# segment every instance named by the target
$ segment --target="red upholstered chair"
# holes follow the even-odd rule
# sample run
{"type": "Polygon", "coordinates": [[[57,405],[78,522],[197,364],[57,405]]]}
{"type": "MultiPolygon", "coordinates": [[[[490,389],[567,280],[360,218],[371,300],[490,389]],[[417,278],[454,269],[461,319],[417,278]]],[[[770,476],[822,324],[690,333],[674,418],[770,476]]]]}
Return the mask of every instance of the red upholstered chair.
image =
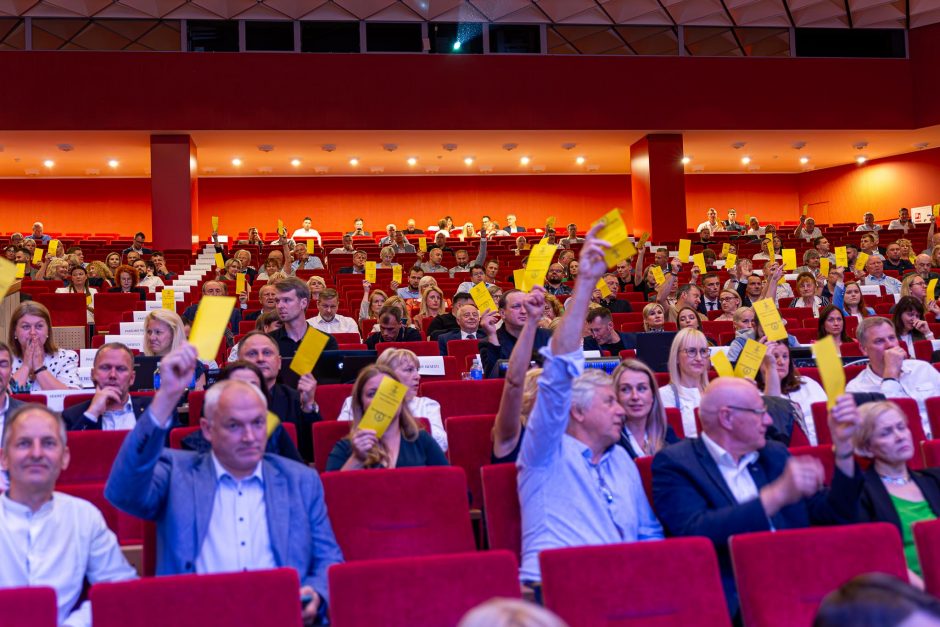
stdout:
{"type": "Polygon", "coordinates": [[[508,551],[488,551],[446,555],[374,560],[341,564],[331,567],[328,572],[331,596],[330,613],[334,627],[360,627],[366,625],[381,625],[385,627],[411,627],[415,625],[456,625],[464,614],[477,605],[495,597],[520,598],[517,562],[508,551]],[[420,594],[402,594],[402,583],[412,590],[425,592],[420,594]]]}
{"type": "Polygon", "coordinates": [[[188,393],[187,400],[189,407],[189,424],[192,426],[198,426],[199,420],[202,416],[202,412],[205,396],[205,390],[198,391],[194,390],[188,393]]]}
{"type": "MultiPolygon", "coordinates": [[[[915,451],[920,447],[920,443],[927,440],[916,401],[909,398],[891,398],[887,399],[898,404],[908,417],[908,424],[914,443],[915,451]]],[[[831,435],[828,427],[826,406],[825,402],[812,403],[811,408],[819,444],[832,444],[831,435]]],[[[915,455],[910,462],[911,467],[917,469],[923,468],[923,460],[921,456],[915,455]]]]}
{"type": "Polygon", "coordinates": [[[171,624],[175,627],[205,627],[209,625],[250,625],[254,627],[300,627],[302,623],[298,591],[300,587],[297,571],[288,567],[270,570],[208,575],[188,575],[148,578],[126,582],[96,584],[91,589],[89,595],[91,601],[95,627],[163,627],[171,624]],[[251,599],[250,603],[232,601],[236,599],[251,599]]]}
{"type": "Polygon", "coordinates": [[[809,456],[818,459],[823,465],[825,473],[825,485],[831,485],[833,475],[835,468],[835,462],[834,453],[831,445],[807,446],[791,446],[788,450],[792,456],[809,456]]]}
{"type": "Polygon", "coordinates": [[[444,424],[448,440],[448,457],[452,465],[464,469],[471,495],[470,508],[482,509],[483,503],[482,485],[480,475],[481,467],[490,463],[493,447],[492,431],[495,419],[493,414],[477,416],[459,416],[449,418],[444,424]]]}
{"type": "Polygon", "coordinates": [[[198,426],[188,426],[186,427],[178,427],[170,430],[169,437],[169,442],[170,448],[180,450],[182,449],[182,440],[201,428],[198,426]]]}
{"type": "Polygon", "coordinates": [[[484,503],[483,513],[486,526],[488,545],[491,550],[502,549],[510,550],[518,559],[521,555],[521,514],[517,488],[517,470],[515,464],[506,463],[484,466],[481,469],[482,487],[484,503]]]}
{"type": "Polygon", "coordinates": [[[105,482],[108,476],[119,449],[127,435],[127,431],[76,431],[68,434],[68,446],[70,450],[70,462],[68,468],[61,473],[56,486],[70,484],[105,482]]]}
{"type": "Polygon", "coordinates": [[[681,415],[681,410],[678,408],[665,408],[667,421],[668,425],[671,426],[676,435],[680,438],[684,438],[686,437],[681,415]]]}
{"type": "Polygon", "coordinates": [[[347,561],[466,552],[475,550],[475,543],[469,514],[466,479],[462,469],[451,467],[423,467],[328,473],[322,475],[326,502],[334,532],[347,561]]]}
{"type": "Polygon", "coordinates": [[[913,525],[913,534],[919,557],[926,591],[935,596],[940,596],[940,520],[918,522],[913,525]]]}
{"type": "Polygon", "coordinates": [[[386,350],[396,348],[401,348],[409,350],[420,356],[440,356],[439,344],[435,341],[422,341],[418,342],[380,342],[376,344],[376,351],[377,355],[381,355],[386,350]]]}
{"type": "Polygon", "coordinates": [[[104,292],[95,295],[95,320],[96,328],[101,329],[105,329],[109,328],[111,324],[121,321],[122,314],[127,311],[133,311],[138,303],[141,303],[139,295],[135,293],[110,293],[104,292]]]}
{"type": "Polygon", "coordinates": [[[652,456],[647,456],[645,457],[641,457],[634,460],[640,474],[646,496],[651,506],[653,502],[652,495],[652,456]]]}
{"type": "Polygon", "coordinates": [[[539,556],[542,578],[543,603],[573,627],[586,627],[598,625],[704,625],[715,626],[731,624],[720,579],[717,560],[712,543],[705,538],[692,537],[650,542],[544,550],[539,556]]]}
{"type": "Polygon", "coordinates": [[[339,344],[345,344],[349,343],[353,344],[361,342],[361,336],[357,333],[334,333],[333,336],[339,344]]]}
{"type": "Polygon", "coordinates": [[[428,381],[421,384],[420,389],[420,395],[432,398],[441,404],[441,417],[445,420],[453,416],[496,414],[501,397],[504,380],[500,378],[477,381],[428,381]]]}
{"type": "Polygon", "coordinates": [[[53,326],[85,326],[87,322],[86,296],[79,293],[47,293],[35,293],[34,300],[44,305],[49,309],[51,320],[53,326]]]}
{"type": "Polygon", "coordinates": [[[926,399],[925,403],[932,434],[935,439],[940,439],[940,391],[938,391],[938,396],[926,399]]]}
{"type": "Polygon", "coordinates": [[[935,468],[940,467],[940,440],[928,440],[921,443],[922,455],[925,467],[930,468],[935,468]]]}
{"type": "Polygon", "coordinates": [[[94,397],[94,393],[90,393],[86,394],[78,394],[66,396],[63,399],[63,409],[67,409],[73,406],[80,404],[84,402],[89,401],[94,397]]]}
{"type": "Polygon", "coordinates": [[[458,365],[461,369],[466,362],[466,356],[476,356],[479,352],[479,340],[451,340],[447,342],[446,349],[448,355],[456,358],[458,365]]]}
{"type": "Polygon", "coordinates": [[[43,405],[47,405],[47,396],[40,394],[13,394],[12,397],[25,403],[37,403],[43,405]]]}
{"type": "Polygon", "coordinates": [[[56,591],[50,587],[23,587],[19,588],[0,589],[0,625],[7,627],[55,627],[58,623],[56,591]]]}
{"type": "Polygon", "coordinates": [[[353,384],[329,384],[327,385],[318,385],[315,392],[315,401],[319,408],[319,413],[324,421],[336,421],[344,401],[351,395],[353,384]]]}
{"type": "Polygon", "coordinates": [[[329,455],[336,444],[350,433],[352,423],[347,421],[326,420],[312,424],[312,434],[314,465],[321,474],[326,472],[326,467],[329,455]]]}
{"type": "Polygon", "coordinates": [[[752,533],[733,536],[730,540],[731,554],[744,624],[768,627],[786,627],[811,624],[821,598],[856,575],[872,572],[887,573],[907,582],[907,570],[900,534],[890,522],[752,533]]]}

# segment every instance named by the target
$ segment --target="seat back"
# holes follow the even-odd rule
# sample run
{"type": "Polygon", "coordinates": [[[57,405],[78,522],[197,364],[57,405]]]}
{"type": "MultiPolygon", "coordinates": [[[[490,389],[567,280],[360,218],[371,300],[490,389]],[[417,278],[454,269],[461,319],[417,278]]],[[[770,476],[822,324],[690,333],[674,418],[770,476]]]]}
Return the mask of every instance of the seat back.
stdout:
{"type": "Polygon", "coordinates": [[[652,464],[653,456],[648,456],[644,457],[641,457],[634,460],[639,472],[647,499],[651,506],[653,505],[652,488],[652,464]]]}
{"type": "Polygon", "coordinates": [[[785,627],[810,624],[823,597],[857,575],[872,572],[883,572],[907,581],[907,570],[900,535],[896,527],[888,522],[752,533],[733,536],[729,543],[744,624],[771,627],[785,627]]]}
{"type": "Polygon", "coordinates": [[[831,485],[835,469],[835,459],[833,450],[831,445],[822,445],[814,446],[807,445],[803,446],[792,446],[788,449],[791,455],[796,457],[803,456],[815,457],[823,466],[825,474],[824,482],[826,486],[831,485]]]}
{"type": "Polygon", "coordinates": [[[105,329],[109,328],[111,324],[121,321],[122,313],[134,310],[136,305],[142,302],[138,293],[111,293],[103,292],[95,295],[95,320],[96,328],[101,329],[105,329]]]}
{"type": "Polygon", "coordinates": [[[929,520],[915,523],[912,528],[921,568],[926,591],[935,596],[940,595],[940,520],[929,520]]]}
{"type": "Polygon", "coordinates": [[[466,479],[462,469],[451,467],[421,467],[325,473],[322,477],[326,502],[334,532],[347,561],[466,552],[476,550],[469,514],[466,479]]]}
{"type": "Polygon", "coordinates": [[[480,471],[481,467],[490,463],[493,449],[492,431],[495,419],[495,415],[483,415],[481,416],[458,416],[449,418],[445,423],[448,441],[448,450],[447,454],[451,464],[464,469],[471,495],[470,508],[482,509],[483,505],[482,485],[480,471]]]}
{"type": "Polygon", "coordinates": [[[381,625],[385,627],[411,627],[415,625],[456,625],[464,614],[477,605],[495,597],[519,598],[518,566],[511,553],[504,551],[489,551],[447,555],[375,560],[340,564],[330,568],[328,573],[331,596],[330,613],[334,627],[359,627],[365,625],[381,625]],[[408,588],[427,593],[403,595],[399,585],[389,585],[395,582],[406,583],[408,588]]]}
{"type": "MultiPolygon", "coordinates": [[[[47,293],[35,293],[34,300],[46,306],[50,313],[52,326],[85,327],[87,322],[86,295],[79,293],[47,293]]],[[[61,282],[57,285],[61,288],[61,282]]],[[[96,299],[100,296],[95,294],[96,299]]]]}
{"type": "Polygon", "coordinates": [[[189,425],[194,426],[199,426],[199,420],[202,416],[202,411],[205,395],[205,390],[192,390],[187,395],[187,401],[189,408],[189,425]]]}
{"type": "Polygon", "coordinates": [[[441,414],[444,421],[453,416],[496,414],[499,406],[504,380],[500,379],[486,379],[479,381],[428,381],[421,384],[420,395],[432,398],[441,405],[441,414]]]}
{"type": "Polygon", "coordinates": [[[182,440],[186,437],[200,429],[200,426],[190,426],[186,427],[179,427],[171,429],[169,436],[169,442],[170,448],[177,449],[182,449],[182,440]]]}
{"type": "Polygon", "coordinates": [[[324,421],[336,421],[344,401],[351,395],[353,384],[328,384],[326,385],[318,385],[315,392],[315,401],[319,407],[319,413],[324,421]]]}
{"type": "Polygon", "coordinates": [[[96,584],[91,589],[89,595],[91,601],[95,627],[163,627],[171,624],[175,627],[204,627],[208,625],[251,625],[255,627],[300,627],[302,623],[298,592],[300,585],[296,570],[288,568],[209,575],[185,575],[148,578],[124,582],[96,584]],[[252,599],[251,603],[235,603],[232,599],[252,599]]]}
{"type": "Polygon", "coordinates": [[[491,550],[502,549],[512,551],[518,560],[521,555],[521,511],[518,497],[517,482],[517,469],[515,464],[507,464],[484,465],[481,469],[482,488],[484,504],[483,512],[486,525],[488,546],[491,550]]]}
{"type": "Polygon", "coordinates": [[[336,444],[350,433],[352,423],[348,421],[329,420],[312,424],[312,436],[314,463],[316,468],[321,474],[326,472],[327,463],[330,453],[336,444]]]}
{"type": "Polygon", "coordinates": [[[115,458],[128,433],[127,431],[78,431],[68,433],[68,445],[70,452],[70,462],[68,468],[62,471],[57,481],[58,485],[85,483],[105,482],[109,475],[115,458]]]}
{"type": "Polygon", "coordinates": [[[458,368],[463,371],[467,356],[476,356],[479,352],[479,340],[451,340],[447,342],[446,347],[447,354],[456,358],[458,364],[458,368]]]}
{"type": "Polygon", "coordinates": [[[7,627],[55,627],[58,623],[56,591],[50,587],[21,587],[17,588],[0,589],[0,625],[7,627]]]}
{"type": "Polygon", "coordinates": [[[691,537],[651,542],[555,549],[541,552],[539,556],[544,604],[573,627],[600,625],[648,625],[653,616],[657,625],[731,625],[713,544],[707,538],[691,537]]]}
{"type": "Polygon", "coordinates": [[[440,356],[439,346],[437,342],[419,341],[421,342],[379,342],[375,345],[377,356],[382,354],[386,350],[397,348],[410,350],[419,356],[440,356]]]}
{"type": "Polygon", "coordinates": [[[940,438],[940,391],[937,391],[938,396],[925,399],[925,403],[932,435],[935,439],[940,438]]]}
{"type": "Polygon", "coordinates": [[[925,467],[930,468],[935,468],[940,467],[940,440],[928,440],[921,443],[922,455],[925,467]]]}

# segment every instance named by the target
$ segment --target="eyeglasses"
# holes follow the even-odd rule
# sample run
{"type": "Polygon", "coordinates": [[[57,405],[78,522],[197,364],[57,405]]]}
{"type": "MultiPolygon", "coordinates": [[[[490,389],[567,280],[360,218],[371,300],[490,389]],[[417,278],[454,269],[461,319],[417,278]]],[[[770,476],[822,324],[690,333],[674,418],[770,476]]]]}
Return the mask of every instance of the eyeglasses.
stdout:
{"type": "Polygon", "coordinates": [[[710,354],[710,350],[707,348],[702,348],[698,349],[694,348],[686,348],[679,351],[683,353],[690,358],[694,358],[697,356],[704,358],[707,358],[710,354]]]}
{"type": "Polygon", "coordinates": [[[768,413],[767,405],[763,405],[762,407],[757,409],[735,406],[727,406],[728,409],[747,412],[754,414],[758,416],[762,416],[768,413]]]}
{"type": "Polygon", "coordinates": [[[725,297],[719,298],[719,302],[725,303],[730,302],[734,302],[739,300],[741,300],[737,298],[728,296],[730,297],[725,297]]]}

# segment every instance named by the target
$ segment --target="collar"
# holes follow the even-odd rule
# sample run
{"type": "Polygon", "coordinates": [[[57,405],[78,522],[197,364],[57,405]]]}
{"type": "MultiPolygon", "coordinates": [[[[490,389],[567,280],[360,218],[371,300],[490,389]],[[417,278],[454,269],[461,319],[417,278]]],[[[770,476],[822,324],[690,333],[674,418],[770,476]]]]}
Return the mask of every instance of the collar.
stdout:
{"type": "Polygon", "coordinates": [[[0,495],[0,503],[5,511],[10,514],[25,519],[32,519],[50,513],[54,505],[54,496],[44,503],[38,511],[34,512],[27,506],[13,500],[9,497],[8,492],[0,495]]]}
{"type": "Polygon", "coordinates": [[[112,416],[124,414],[129,413],[134,413],[132,401],[132,397],[128,396],[128,400],[123,407],[117,410],[107,411],[103,412],[102,416],[112,416]]]}
{"type": "Polygon", "coordinates": [[[704,432],[701,433],[701,439],[711,457],[719,468],[723,467],[728,469],[739,470],[753,463],[758,459],[759,455],[758,451],[753,451],[744,455],[736,462],[730,453],[725,450],[712,439],[704,432]]]}
{"type": "MultiPolygon", "coordinates": [[[[866,369],[866,370],[875,381],[880,384],[883,380],[883,378],[875,373],[871,367],[870,362],[866,369]]],[[[901,370],[900,374],[902,375],[898,379],[899,384],[901,379],[905,375],[911,373],[911,369],[902,362],[901,370]]],[[[903,360],[906,362],[907,360],[903,360]]]]}
{"type": "Polygon", "coordinates": [[[591,449],[588,445],[567,433],[564,434],[565,439],[569,441],[574,448],[590,467],[598,467],[606,461],[609,457],[613,448],[616,444],[607,448],[601,456],[596,464],[592,461],[593,453],[591,449]]]}
{"type": "MultiPolygon", "coordinates": [[[[214,469],[217,481],[220,482],[224,477],[228,477],[238,484],[238,481],[222,466],[213,450],[210,454],[214,469]]],[[[262,464],[260,461],[253,472],[249,476],[242,480],[257,478],[263,487],[264,481],[262,470],[262,464]]]]}

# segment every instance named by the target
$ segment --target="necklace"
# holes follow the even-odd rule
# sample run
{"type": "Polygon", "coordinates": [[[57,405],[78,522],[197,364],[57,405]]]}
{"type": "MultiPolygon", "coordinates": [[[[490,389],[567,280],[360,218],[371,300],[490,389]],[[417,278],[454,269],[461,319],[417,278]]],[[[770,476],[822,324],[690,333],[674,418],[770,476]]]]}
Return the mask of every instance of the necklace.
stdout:
{"type": "Polygon", "coordinates": [[[912,482],[912,480],[909,475],[898,477],[894,477],[883,475],[879,475],[883,482],[889,485],[900,486],[904,486],[912,482]]]}

